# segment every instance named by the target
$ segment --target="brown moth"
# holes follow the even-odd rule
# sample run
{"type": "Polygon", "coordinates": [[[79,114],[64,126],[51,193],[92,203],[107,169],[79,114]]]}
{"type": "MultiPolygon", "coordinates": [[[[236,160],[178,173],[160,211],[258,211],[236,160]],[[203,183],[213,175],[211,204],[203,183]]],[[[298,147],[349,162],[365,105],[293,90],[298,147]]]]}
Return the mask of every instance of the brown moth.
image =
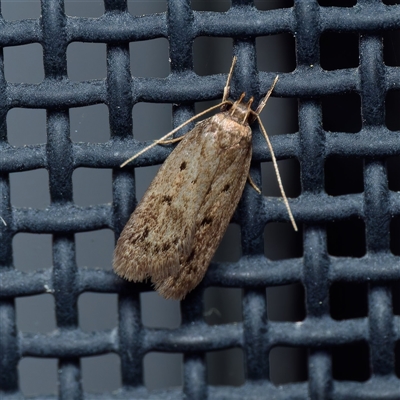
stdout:
{"type": "MultiPolygon", "coordinates": [[[[236,102],[228,101],[229,85],[236,59],[234,58],[225,88],[222,103],[214,108],[223,106],[221,112],[196,124],[195,128],[184,136],[181,141],[164,163],[126,225],[118,240],[114,255],[114,270],[121,277],[137,282],[150,278],[156,289],[163,297],[181,300],[200,283],[217,248],[225,232],[240,199],[249,173],[252,151],[252,133],[249,123],[257,118],[265,135],[265,130],[262,126],[259,115],[272,91],[277,79],[255,112],[250,109],[253,99],[243,104],[244,92],[236,102]]],[[[158,143],[162,143],[166,138],[183,126],[181,126],[125,162],[123,166],[158,143]]],[[[296,229],[279,177],[278,181],[293,224],[296,229]]],[[[266,136],[272,154],[272,148],[266,136]]],[[[273,155],[274,167],[276,162],[273,155]]]]}

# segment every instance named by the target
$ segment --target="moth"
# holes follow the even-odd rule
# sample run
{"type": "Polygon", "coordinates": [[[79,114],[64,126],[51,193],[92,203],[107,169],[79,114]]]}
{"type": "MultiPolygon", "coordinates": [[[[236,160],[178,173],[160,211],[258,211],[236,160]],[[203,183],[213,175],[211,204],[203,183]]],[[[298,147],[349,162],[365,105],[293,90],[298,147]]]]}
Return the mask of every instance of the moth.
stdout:
{"type": "MultiPolygon", "coordinates": [[[[271,152],[274,165],[277,172],[277,167],[271,144],[259,116],[274,88],[277,78],[255,112],[251,108],[253,98],[244,104],[244,92],[236,102],[228,100],[230,82],[237,57],[234,57],[224,91],[222,102],[213,108],[221,107],[221,112],[196,124],[193,130],[186,134],[164,163],[124,228],[117,242],[114,257],[114,270],[120,276],[130,281],[138,282],[150,278],[156,290],[165,298],[181,300],[200,283],[223,236],[240,199],[247,180],[260,192],[253,183],[249,175],[250,164],[252,155],[252,131],[249,124],[258,120],[271,152]]],[[[124,162],[121,167],[152,147],[159,143],[165,143],[166,139],[183,126],[183,124],[165,136],[124,162]]],[[[278,174],[277,175],[280,188],[293,225],[297,229],[278,174]]],[[[185,124],[211,110],[211,108],[189,120],[185,124]]]]}

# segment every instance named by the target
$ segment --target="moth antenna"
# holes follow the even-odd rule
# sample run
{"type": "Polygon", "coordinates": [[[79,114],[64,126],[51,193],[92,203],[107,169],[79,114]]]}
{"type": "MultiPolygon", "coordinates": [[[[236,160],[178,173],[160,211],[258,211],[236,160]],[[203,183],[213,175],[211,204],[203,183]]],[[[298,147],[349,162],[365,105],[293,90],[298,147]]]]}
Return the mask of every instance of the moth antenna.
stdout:
{"type": "Polygon", "coordinates": [[[120,169],[121,168],[125,166],[132,161],[158,144],[162,143],[164,140],[171,136],[186,125],[191,122],[197,119],[207,113],[226,104],[231,104],[231,102],[226,100],[222,102],[217,105],[213,106],[202,112],[194,116],[183,123],[176,128],[171,131],[167,134],[153,142],[152,144],[146,147],[124,162],[120,165],[120,169]]]}
{"type": "Polygon", "coordinates": [[[226,84],[224,88],[224,90],[222,102],[224,102],[228,99],[230,88],[230,82],[232,77],[235,64],[236,64],[237,58],[238,57],[234,56],[232,62],[232,63],[228,76],[226,84]]]}
{"type": "Polygon", "coordinates": [[[291,210],[290,206],[283,187],[275,155],[270,141],[267,133],[258,114],[257,113],[256,117],[263,133],[270,151],[273,164],[276,176],[282,197],[289,215],[290,220],[295,231],[298,231],[298,229],[291,210]]]}
{"type": "Polygon", "coordinates": [[[167,140],[165,140],[159,143],[164,145],[169,144],[176,143],[180,141],[185,137],[183,136],[181,136],[179,137],[167,140]]]}
{"type": "Polygon", "coordinates": [[[222,102],[217,105],[210,108],[198,114],[186,121],[170,132],[161,138],[155,141],[150,145],[140,151],[120,165],[120,169],[129,163],[158,144],[162,144],[166,139],[175,133],[189,123],[193,121],[207,113],[217,108],[219,108],[226,104],[231,104],[231,102],[227,100],[229,95],[231,78],[232,78],[234,67],[238,58],[234,55],[224,90],[222,102]]]}
{"type": "Polygon", "coordinates": [[[257,108],[255,111],[255,114],[259,115],[265,106],[269,98],[272,93],[279,78],[279,75],[277,75],[274,80],[269,90],[263,99],[262,99],[257,108]]]}

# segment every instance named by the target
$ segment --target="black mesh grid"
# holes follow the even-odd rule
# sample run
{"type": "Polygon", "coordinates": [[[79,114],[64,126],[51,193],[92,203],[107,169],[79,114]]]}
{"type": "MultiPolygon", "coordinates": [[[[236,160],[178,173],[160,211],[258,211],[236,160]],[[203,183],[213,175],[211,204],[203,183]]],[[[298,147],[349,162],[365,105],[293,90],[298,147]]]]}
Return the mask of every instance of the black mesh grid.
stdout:
{"type": "MultiPolygon", "coordinates": [[[[0,281],[1,285],[0,320],[0,392],[2,400],[23,398],[19,391],[17,367],[22,357],[46,357],[59,359],[59,397],[65,399],[133,399],[137,398],[240,399],[272,398],[277,399],[400,399],[400,382],[396,372],[395,347],[400,335],[400,318],[394,314],[391,286],[400,279],[400,262],[390,249],[390,225],[393,218],[400,215],[400,194],[389,189],[385,159],[400,154],[398,131],[389,131],[385,122],[385,101],[388,90],[400,90],[400,68],[384,65],[382,34],[400,28],[400,5],[385,5],[380,0],[359,0],[354,7],[321,7],[315,0],[296,0],[293,7],[264,11],[256,10],[252,1],[236,0],[225,13],[192,11],[189,0],[169,0],[167,13],[135,17],[127,12],[126,0],[105,0],[105,14],[99,19],[66,17],[61,0],[43,0],[41,19],[12,22],[1,20],[0,41],[2,47],[38,42],[42,45],[45,79],[38,85],[8,83],[1,68],[1,117],[0,281]],[[193,115],[193,102],[220,98],[227,75],[197,76],[193,71],[192,43],[197,36],[231,37],[234,41],[234,53],[238,58],[232,90],[233,99],[244,90],[259,99],[268,89],[276,73],[258,72],[256,64],[255,37],[283,33],[296,35],[296,71],[281,74],[274,96],[298,98],[298,133],[273,137],[273,145],[278,159],[295,158],[300,161],[302,193],[291,204],[296,220],[303,225],[303,257],[274,262],[264,257],[263,228],[271,221],[287,221],[287,214],[280,199],[263,198],[247,188],[234,219],[241,227],[243,257],[236,263],[212,264],[202,285],[181,304],[182,325],[174,330],[145,328],[141,323],[139,291],[150,289],[144,284],[131,285],[117,279],[112,272],[76,268],[74,233],[109,228],[118,236],[135,205],[133,168],[162,162],[172,149],[165,147],[154,148],[126,169],[118,169],[119,164],[145,145],[132,139],[132,108],[137,102],[180,103],[174,110],[174,125],[193,115]],[[129,62],[129,42],[160,37],[168,38],[172,73],[165,79],[131,77],[129,62]],[[121,359],[122,389],[115,393],[93,394],[83,393],[80,381],[80,357],[116,352],[121,359]],[[12,238],[18,232],[53,233],[53,268],[47,272],[23,273],[13,269],[12,238]],[[107,77],[106,81],[70,82],[67,77],[66,48],[73,41],[107,43],[107,77]],[[84,292],[119,293],[119,323],[115,330],[86,333],[78,328],[77,298],[84,292]],[[56,308],[57,330],[48,335],[16,332],[14,298],[53,292],[56,308]],[[143,385],[142,358],[149,350],[184,354],[184,387],[150,393],[143,385]],[[109,107],[111,139],[105,144],[71,144],[68,108],[104,103],[109,107]],[[13,107],[42,108],[47,110],[47,144],[15,148],[7,143],[6,113],[13,107]],[[9,173],[37,169],[48,169],[51,206],[45,210],[14,208],[10,201],[9,173]],[[73,202],[72,173],[78,167],[113,168],[113,205],[76,206],[73,202]],[[208,286],[239,287],[243,289],[243,323],[208,326],[204,321],[201,292],[208,286]],[[323,129],[321,99],[328,95],[354,93],[361,97],[362,129],[357,133],[328,132],[323,129]],[[265,287],[298,282],[304,285],[306,293],[306,318],[300,322],[275,322],[267,319],[265,287]],[[238,346],[243,350],[246,368],[246,383],[240,387],[207,385],[204,353],[238,346]],[[359,68],[326,71],[320,68],[320,36],[325,32],[355,32],[359,34],[359,68]],[[334,156],[363,159],[364,189],[361,193],[335,196],[326,195],[324,179],[325,159],[334,156]],[[269,353],[277,345],[308,348],[308,380],[276,387],[269,379],[269,353]],[[333,257],[327,252],[327,224],[353,218],[364,221],[366,254],[362,257],[333,257]],[[329,301],[330,286],[338,282],[368,283],[368,313],[366,317],[342,320],[332,319],[329,301]],[[353,343],[363,343],[368,345],[370,377],[363,382],[334,380],[331,372],[335,347],[353,343]]],[[[255,180],[260,183],[260,162],[271,160],[265,144],[255,140],[252,173],[255,180]]]]}

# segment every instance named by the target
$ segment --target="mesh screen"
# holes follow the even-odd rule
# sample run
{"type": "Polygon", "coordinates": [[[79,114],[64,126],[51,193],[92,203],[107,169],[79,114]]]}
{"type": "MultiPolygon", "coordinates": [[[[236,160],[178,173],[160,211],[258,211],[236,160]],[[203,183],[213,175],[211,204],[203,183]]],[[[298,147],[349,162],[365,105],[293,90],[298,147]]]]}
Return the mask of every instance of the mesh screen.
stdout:
{"type": "MultiPolygon", "coordinates": [[[[7,82],[2,56],[0,72],[0,144],[1,150],[0,245],[0,398],[23,399],[17,367],[24,358],[40,358],[58,360],[58,394],[38,395],[34,399],[181,399],[318,399],[399,399],[400,382],[399,229],[400,204],[398,174],[400,148],[398,115],[400,82],[400,56],[390,47],[399,42],[400,6],[396,1],[363,0],[343,2],[304,0],[269,2],[242,0],[216,3],[223,11],[200,11],[193,8],[207,8],[207,2],[168,0],[166,12],[138,16],[130,14],[126,0],[104,0],[104,14],[97,18],[67,17],[62,0],[41,0],[41,18],[12,21],[1,19],[0,41],[3,48],[34,43],[42,45],[44,77],[40,84],[7,82]],[[232,99],[244,91],[259,100],[270,86],[278,70],[261,71],[259,61],[267,56],[256,40],[279,34],[295,39],[293,69],[281,72],[273,97],[297,100],[295,131],[271,137],[278,160],[298,160],[300,178],[290,200],[295,219],[303,227],[292,245],[288,217],[280,197],[261,196],[247,186],[233,221],[240,227],[241,251],[236,261],[212,263],[202,284],[181,303],[181,323],[172,329],[147,327],[140,312],[144,293],[152,290],[150,284],[131,284],[116,278],[111,269],[77,268],[75,240],[77,233],[111,229],[117,238],[137,202],[135,176],[141,167],[159,164],[170,154],[172,146],[156,147],[124,169],[118,165],[149,143],[133,138],[132,110],[142,102],[173,104],[173,122],[175,126],[194,115],[194,102],[220,99],[232,57],[229,51],[220,74],[197,75],[193,68],[193,44],[199,36],[230,38],[238,61],[232,84],[232,99]],[[67,46],[74,42],[107,44],[106,79],[75,82],[67,74],[67,46]],[[168,39],[170,72],[166,78],[131,76],[129,44],[157,38],[168,39]],[[88,292],[118,294],[118,322],[112,329],[83,330],[79,324],[78,297],[88,292]],[[15,306],[17,299],[47,293],[54,297],[56,326],[50,333],[27,332],[17,329],[15,306]],[[70,110],[96,104],[104,104],[108,107],[110,138],[102,142],[73,142],[70,138],[70,110]],[[81,168],[112,169],[112,203],[81,206],[74,201],[73,172],[81,168]],[[18,233],[52,234],[52,266],[30,271],[14,269],[13,238],[18,233]],[[9,143],[6,119],[15,107],[46,110],[46,143],[16,146],[9,143]],[[47,169],[50,205],[44,209],[14,205],[10,193],[10,174],[40,169],[47,169]],[[116,391],[91,393],[82,386],[82,363],[87,357],[116,353],[120,361],[121,385],[116,391]],[[146,354],[156,352],[181,355],[183,376],[181,386],[151,390],[143,382],[143,360],[146,354]],[[205,307],[203,294],[213,286],[223,298],[217,308],[241,307],[242,319],[214,323],[212,300],[205,307]],[[216,382],[206,369],[230,369],[234,363],[243,369],[243,378],[216,382]],[[291,300],[298,309],[293,315],[274,318],[270,302],[291,300]],[[292,246],[294,252],[270,257],[271,242],[275,247],[292,246]],[[213,354],[233,349],[239,351],[219,365],[213,354]],[[268,229],[279,221],[284,231],[268,229]],[[275,289],[289,288],[276,296],[275,289]],[[282,239],[276,246],[275,235],[282,239]]],[[[260,185],[264,182],[265,166],[271,159],[258,127],[254,127],[252,178],[260,185]]]]}

